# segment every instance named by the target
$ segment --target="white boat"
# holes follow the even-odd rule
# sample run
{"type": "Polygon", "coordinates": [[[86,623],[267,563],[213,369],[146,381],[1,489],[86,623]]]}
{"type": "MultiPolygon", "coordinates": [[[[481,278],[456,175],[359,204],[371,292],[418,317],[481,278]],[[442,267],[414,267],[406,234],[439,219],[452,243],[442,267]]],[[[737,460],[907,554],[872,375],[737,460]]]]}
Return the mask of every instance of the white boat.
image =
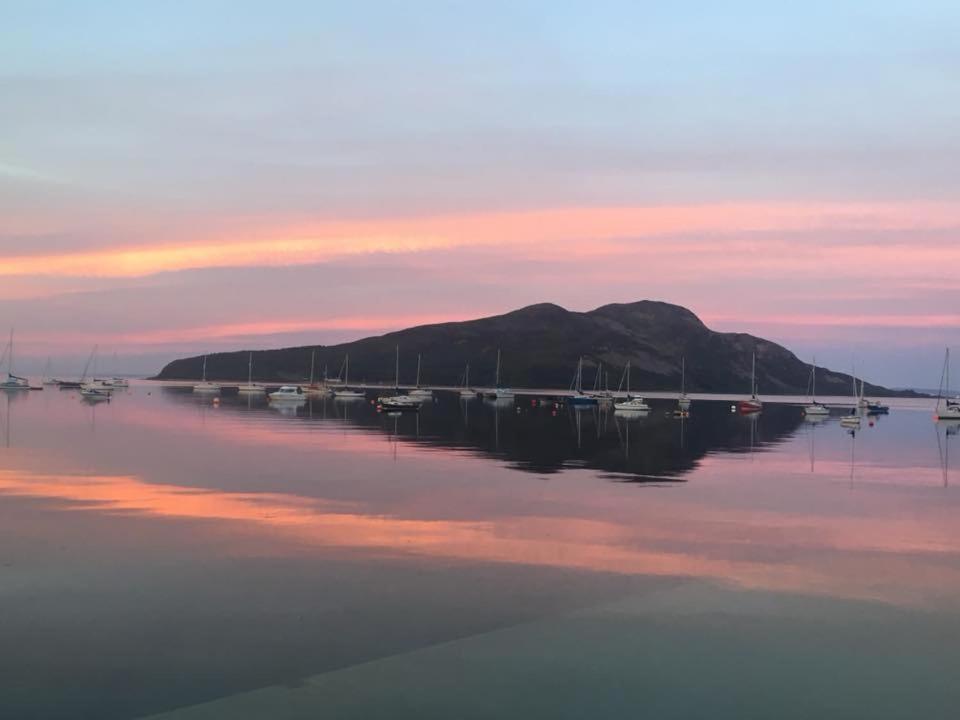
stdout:
{"type": "Polygon", "coordinates": [[[109,383],[111,387],[116,388],[129,388],[129,383],[127,379],[118,377],[114,377],[109,379],[109,383]]]}
{"type": "Polygon", "coordinates": [[[467,363],[465,367],[464,382],[463,386],[459,391],[459,396],[462,398],[471,398],[476,397],[477,394],[475,390],[470,387],[469,378],[469,363],[467,363]]]}
{"type": "Polygon", "coordinates": [[[349,387],[349,356],[346,354],[344,364],[344,382],[343,387],[334,390],[333,394],[335,398],[343,400],[351,400],[365,398],[365,392],[360,390],[356,390],[349,387]]]}
{"type": "Polygon", "coordinates": [[[814,356],[811,368],[811,402],[804,409],[805,416],[824,416],[829,415],[829,409],[822,404],[816,402],[815,393],[816,365],[814,356]]]}
{"type": "Polygon", "coordinates": [[[50,386],[56,386],[61,382],[51,374],[51,359],[48,357],[45,367],[41,385],[50,386]]]}
{"type": "Polygon", "coordinates": [[[99,379],[86,380],[88,373],[92,366],[95,374],[96,364],[96,358],[98,347],[96,344],[93,348],[83,371],[80,382],[80,387],[81,395],[88,398],[96,398],[104,394],[109,396],[113,390],[112,386],[99,379]]]}
{"type": "Polygon", "coordinates": [[[400,393],[399,386],[399,346],[396,346],[395,357],[395,394],[391,395],[385,395],[377,397],[377,404],[380,409],[386,411],[406,411],[419,410],[424,397],[416,397],[411,394],[406,394],[400,393]]]}
{"type": "Polygon", "coordinates": [[[859,427],[862,421],[859,409],[859,400],[860,398],[858,390],[857,381],[854,368],[852,372],[854,406],[849,413],[841,417],[840,423],[845,427],[852,428],[859,427]]]}
{"type": "Polygon", "coordinates": [[[685,357],[681,357],[681,390],[678,399],[678,405],[680,410],[685,411],[689,409],[691,404],[691,400],[688,397],[685,390],[685,357]]]}
{"type": "Polygon", "coordinates": [[[97,386],[92,382],[82,386],[79,390],[81,397],[89,401],[110,401],[112,394],[110,389],[102,386],[97,386]]]}
{"type": "Polygon", "coordinates": [[[512,389],[506,388],[500,386],[501,367],[501,351],[498,347],[496,370],[495,377],[495,388],[485,393],[485,398],[496,400],[509,400],[514,398],[515,394],[512,389]]]}
{"type": "MultiPolygon", "coordinates": [[[[9,342],[4,354],[7,358],[7,371],[4,380],[0,381],[0,390],[17,391],[30,389],[29,381],[25,378],[18,376],[14,374],[14,357],[13,330],[11,329],[9,342]]],[[[0,359],[1,364],[3,359],[0,359]]]]}
{"type": "Polygon", "coordinates": [[[301,403],[306,401],[306,396],[302,388],[298,385],[285,385],[273,392],[269,393],[268,397],[271,402],[290,402],[301,403]]]}
{"type": "MultiPolygon", "coordinates": [[[[615,411],[622,412],[629,412],[638,413],[647,412],[651,409],[642,397],[631,397],[630,392],[630,363],[628,360],[624,372],[626,383],[626,399],[622,401],[614,403],[615,411]]],[[[621,386],[625,378],[621,377],[621,386]]]]}
{"type": "Polygon", "coordinates": [[[207,357],[205,354],[203,358],[202,381],[193,386],[193,392],[205,394],[217,394],[221,392],[221,385],[217,383],[208,381],[206,379],[207,361],[207,357]]]}
{"type": "Polygon", "coordinates": [[[433,391],[428,388],[421,387],[420,383],[421,377],[421,356],[418,352],[417,363],[417,370],[415,387],[409,391],[409,395],[420,398],[433,398],[433,391]]]}
{"type": "Polygon", "coordinates": [[[238,386],[238,393],[246,395],[259,395],[264,393],[266,389],[263,385],[252,382],[252,352],[250,352],[248,358],[248,380],[247,384],[238,386]]]}
{"type": "Polygon", "coordinates": [[[936,418],[939,420],[960,420],[960,399],[953,398],[949,398],[950,388],[950,381],[949,377],[950,365],[950,359],[949,348],[947,348],[945,354],[944,368],[943,368],[940,386],[938,390],[938,398],[936,410],[936,418]]]}

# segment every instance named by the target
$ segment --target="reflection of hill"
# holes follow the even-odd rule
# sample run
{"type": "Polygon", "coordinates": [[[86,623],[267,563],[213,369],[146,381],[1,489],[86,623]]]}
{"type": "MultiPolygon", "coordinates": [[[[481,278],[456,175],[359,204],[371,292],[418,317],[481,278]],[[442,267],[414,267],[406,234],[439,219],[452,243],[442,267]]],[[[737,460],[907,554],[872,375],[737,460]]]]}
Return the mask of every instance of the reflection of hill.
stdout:
{"type": "MultiPolygon", "coordinates": [[[[421,446],[462,451],[506,461],[511,467],[533,473],[548,474],[579,467],[595,470],[611,478],[631,482],[680,481],[708,452],[757,452],[790,436],[802,422],[798,408],[768,405],[760,417],[745,417],[731,413],[726,402],[695,402],[690,418],[680,420],[667,415],[673,404],[653,402],[652,411],[645,417],[626,417],[598,407],[575,410],[568,408],[536,407],[524,403],[500,405],[475,400],[463,401],[452,395],[438,394],[434,402],[426,404],[418,414],[379,414],[369,402],[340,403],[332,399],[314,399],[284,417],[265,403],[229,395],[222,397],[221,411],[257,412],[279,421],[347,423],[353,427],[383,434],[421,446]]],[[[167,389],[168,396],[186,404],[198,402],[190,393],[167,389]]]]}

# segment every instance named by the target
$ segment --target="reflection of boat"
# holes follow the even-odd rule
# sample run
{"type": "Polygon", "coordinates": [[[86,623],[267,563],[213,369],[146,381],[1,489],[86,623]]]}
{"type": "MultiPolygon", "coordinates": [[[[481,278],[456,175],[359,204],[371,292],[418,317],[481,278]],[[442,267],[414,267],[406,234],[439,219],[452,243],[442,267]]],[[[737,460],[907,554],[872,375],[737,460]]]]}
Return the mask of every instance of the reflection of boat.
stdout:
{"type": "Polygon", "coordinates": [[[735,406],[738,411],[742,413],[754,413],[762,411],[762,403],[758,397],[755,371],[756,367],[756,356],[754,351],[752,358],[751,381],[751,398],[739,401],[735,406]]]}
{"type": "MultiPolygon", "coordinates": [[[[6,378],[0,382],[0,389],[14,391],[30,389],[29,383],[27,379],[14,374],[13,369],[14,350],[13,339],[13,330],[11,329],[9,341],[4,355],[7,356],[7,371],[6,378]]],[[[3,359],[0,359],[1,364],[3,359]]]]}
{"type": "Polygon", "coordinates": [[[861,424],[861,419],[860,415],[856,414],[851,414],[847,415],[844,415],[840,420],[841,425],[845,427],[859,427],[861,424]]]}
{"type": "Polygon", "coordinates": [[[512,400],[515,396],[512,389],[501,387],[501,351],[498,347],[495,380],[495,388],[484,394],[486,398],[500,401],[505,400],[512,400]]]}
{"type": "Polygon", "coordinates": [[[811,390],[811,403],[804,408],[804,415],[807,417],[824,416],[829,415],[829,409],[821,403],[816,402],[816,365],[814,356],[811,368],[811,378],[810,382],[811,390]]]}
{"type": "Polygon", "coordinates": [[[212,382],[208,382],[206,379],[207,363],[207,356],[205,354],[203,360],[202,377],[201,382],[194,385],[193,388],[193,392],[209,394],[216,394],[221,391],[221,387],[218,383],[212,382]]]}
{"type": "Polygon", "coordinates": [[[949,348],[947,348],[945,354],[944,367],[942,372],[940,386],[938,389],[938,395],[936,411],[935,415],[937,419],[944,420],[960,420],[960,399],[953,399],[949,398],[950,389],[949,386],[950,381],[949,379],[950,361],[949,348]]]}
{"type": "Polygon", "coordinates": [[[265,392],[265,386],[252,382],[252,352],[250,352],[248,358],[248,384],[238,386],[238,393],[247,395],[262,394],[265,392]]]}
{"type": "Polygon", "coordinates": [[[691,401],[688,397],[685,390],[685,357],[681,357],[681,390],[678,399],[678,405],[680,410],[684,411],[688,410],[691,404],[691,401]]]}
{"type": "Polygon", "coordinates": [[[625,368],[626,389],[627,399],[623,401],[614,403],[615,412],[648,412],[650,408],[641,397],[630,397],[630,362],[628,361],[625,368]]]}
{"type": "Polygon", "coordinates": [[[365,392],[353,389],[349,387],[349,356],[346,354],[344,362],[344,382],[343,387],[335,390],[333,394],[335,398],[343,400],[351,400],[365,398],[365,392]]]}
{"type": "Polygon", "coordinates": [[[585,394],[582,389],[582,355],[578,361],[577,369],[572,383],[574,394],[566,400],[570,405],[579,406],[590,406],[598,404],[598,399],[594,396],[585,394]]]}

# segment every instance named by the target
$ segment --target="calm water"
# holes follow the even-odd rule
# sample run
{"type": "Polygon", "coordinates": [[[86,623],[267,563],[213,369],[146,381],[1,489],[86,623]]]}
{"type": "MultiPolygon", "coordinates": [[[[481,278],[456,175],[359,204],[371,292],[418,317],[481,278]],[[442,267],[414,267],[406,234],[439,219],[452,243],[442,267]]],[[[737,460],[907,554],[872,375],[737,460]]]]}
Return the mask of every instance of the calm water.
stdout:
{"type": "Polygon", "coordinates": [[[797,407],[769,405],[758,419],[732,415],[726,402],[696,402],[687,421],[667,417],[661,403],[645,418],[625,418],[593,409],[578,412],[439,398],[418,416],[381,416],[367,404],[325,401],[284,412],[226,394],[220,406],[173,388],[141,383],[107,405],[90,406],[72,392],[52,390],[0,396],[0,718],[480,718],[749,718],[954,718],[960,701],[954,673],[960,659],[960,497],[949,456],[960,456],[957,428],[933,423],[928,405],[908,402],[852,436],[833,419],[814,425],[803,422],[797,407]]]}

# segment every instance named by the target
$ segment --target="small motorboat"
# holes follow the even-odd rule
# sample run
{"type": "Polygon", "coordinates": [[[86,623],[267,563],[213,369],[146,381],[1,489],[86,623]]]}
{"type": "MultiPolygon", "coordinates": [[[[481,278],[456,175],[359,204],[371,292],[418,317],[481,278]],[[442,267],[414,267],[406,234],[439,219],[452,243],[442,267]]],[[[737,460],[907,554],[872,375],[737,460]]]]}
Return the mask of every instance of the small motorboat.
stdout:
{"type": "Polygon", "coordinates": [[[643,398],[637,397],[633,397],[614,404],[615,411],[620,412],[647,412],[650,410],[650,406],[645,402],[643,398]]]}
{"type": "Polygon", "coordinates": [[[830,414],[829,408],[819,403],[814,403],[804,407],[803,412],[805,416],[826,416],[830,414]]]}
{"type": "Polygon", "coordinates": [[[110,401],[112,394],[108,389],[101,386],[97,386],[93,383],[84,385],[80,389],[80,394],[83,399],[93,402],[100,401],[110,401]]]}
{"type": "Polygon", "coordinates": [[[388,411],[415,412],[420,410],[422,399],[410,394],[405,395],[382,396],[377,399],[377,407],[382,411],[388,411]]]}
{"type": "Polygon", "coordinates": [[[273,392],[269,393],[268,397],[271,402],[305,402],[307,397],[300,386],[286,385],[273,392]]]}

